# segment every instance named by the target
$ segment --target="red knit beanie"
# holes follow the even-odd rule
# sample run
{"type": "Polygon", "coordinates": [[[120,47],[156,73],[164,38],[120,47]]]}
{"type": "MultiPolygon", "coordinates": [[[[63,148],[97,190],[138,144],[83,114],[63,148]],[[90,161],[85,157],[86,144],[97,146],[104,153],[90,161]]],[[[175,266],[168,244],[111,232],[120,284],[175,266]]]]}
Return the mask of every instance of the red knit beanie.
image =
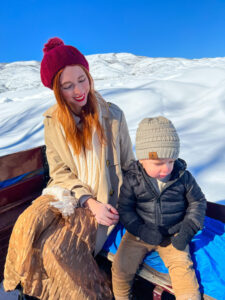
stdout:
{"type": "Polygon", "coordinates": [[[51,89],[53,88],[53,80],[58,71],[66,66],[75,64],[79,64],[85,67],[89,72],[89,64],[84,56],[79,50],[72,46],[66,45],[64,43],[60,38],[55,37],[48,40],[43,49],[44,55],[43,59],[42,59],[40,71],[42,83],[47,87],[51,89]]]}

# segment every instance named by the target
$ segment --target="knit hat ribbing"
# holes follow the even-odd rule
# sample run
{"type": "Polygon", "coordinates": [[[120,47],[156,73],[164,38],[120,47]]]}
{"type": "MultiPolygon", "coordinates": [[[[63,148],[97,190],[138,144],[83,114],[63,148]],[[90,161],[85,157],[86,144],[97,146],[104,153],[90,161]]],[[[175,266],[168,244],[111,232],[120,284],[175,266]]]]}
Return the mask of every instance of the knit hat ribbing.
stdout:
{"type": "Polygon", "coordinates": [[[58,71],[66,66],[75,64],[79,64],[85,67],[89,72],[89,64],[84,56],[79,50],[72,46],[66,45],[65,46],[64,42],[60,39],[56,37],[48,40],[48,41],[44,46],[43,53],[44,51],[44,56],[42,60],[40,70],[42,83],[47,87],[51,89],[53,88],[53,80],[58,71]]]}
{"type": "Polygon", "coordinates": [[[164,117],[161,116],[153,118],[145,118],[139,123],[138,128],[136,134],[136,155],[138,160],[143,159],[165,159],[169,158],[173,159],[177,159],[179,155],[180,146],[179,137],[174,126],[171,121],[164,117]]]}

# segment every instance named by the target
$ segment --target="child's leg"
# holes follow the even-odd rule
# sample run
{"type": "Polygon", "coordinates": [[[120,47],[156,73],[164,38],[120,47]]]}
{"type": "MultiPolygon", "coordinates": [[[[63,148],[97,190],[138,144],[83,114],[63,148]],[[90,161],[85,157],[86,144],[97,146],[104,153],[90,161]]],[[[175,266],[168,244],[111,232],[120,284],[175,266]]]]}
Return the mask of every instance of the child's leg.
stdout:
{"type": "Polygon", "coordinates": [[[195,271],[193,268],[193,263],[190,256],[189,251],[189,246],[186,247],[184,251],[177,250],[171,243],[167,247],[159,246],[156,249],[164,262],[169,271],[173,289],[177,300],[199,300],[201,299],[199,291],[199,287],[195,273],[195,271]]]}
{"type": "Polygon", "coordinates": [[[150,246],[139,239],[130,233],[126,232],[122,239],[118,250],[114,258],[112,269],[112,279],[113,289],[114,295],[116,300],[128,300],[133,282],[134,277],[137,270],[140,264],[142,263],[143,259],[148,251],[151,251],[150,246]]]}

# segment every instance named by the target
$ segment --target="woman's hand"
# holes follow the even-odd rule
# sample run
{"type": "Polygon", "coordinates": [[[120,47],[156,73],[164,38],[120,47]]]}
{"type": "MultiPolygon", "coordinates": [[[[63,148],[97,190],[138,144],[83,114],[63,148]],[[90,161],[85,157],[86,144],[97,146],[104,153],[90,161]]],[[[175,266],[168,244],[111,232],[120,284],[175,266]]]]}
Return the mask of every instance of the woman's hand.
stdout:
{"type": "Polygon", "coordinates": [[[114,225],[118,223],[119,217],[118,211],[111,205],[109,204],[104,204],[100,202],[99,202],[92,198],[89,198],[84,204],[84,206],[90,209],[99,224],[109,226],[114,224],[114,225]]]}

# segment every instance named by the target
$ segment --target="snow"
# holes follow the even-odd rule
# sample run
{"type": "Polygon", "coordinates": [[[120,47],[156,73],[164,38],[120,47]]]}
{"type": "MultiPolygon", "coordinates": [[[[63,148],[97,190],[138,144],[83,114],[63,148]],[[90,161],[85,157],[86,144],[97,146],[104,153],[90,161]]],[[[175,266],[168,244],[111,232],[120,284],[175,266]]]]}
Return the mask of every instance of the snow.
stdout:
{"type": "MultiPolygon", "coordinates": [[[[137,126],[142,118],[162,115],[172,120],[181,138],[181,150],[180,157],[186,160],[189,170],[195,175],[196,179],[209,201],[225,204],[225,72],[225,58],[208,58],[191,60],[180,58],[155,58],[136,56],[129,53],[87,55],[90,66],[90,71],[94,79],[95,87],[103,96],[106,100],[115,103],[123,109],[127,120],[132,142],[135,148],[135,134],[137,126]]],[[[43,133],[43,112],[55,102],[52,91],[42,86],[40,79],[40,63],[36,61],[21,61],[7,64],[0,64],[0,156],[38,146],[44,144],[43,133]]]]}

